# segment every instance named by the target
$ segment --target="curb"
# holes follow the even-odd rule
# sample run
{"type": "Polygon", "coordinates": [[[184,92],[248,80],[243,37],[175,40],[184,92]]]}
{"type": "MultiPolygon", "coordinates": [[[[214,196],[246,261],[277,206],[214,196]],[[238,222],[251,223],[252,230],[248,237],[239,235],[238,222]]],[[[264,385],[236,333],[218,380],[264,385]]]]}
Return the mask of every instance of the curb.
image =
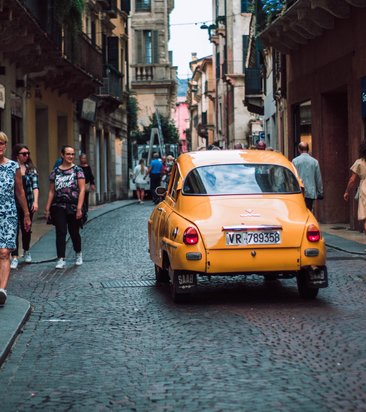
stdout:
{"type": "Polygon", "coordinates": [[[1,318],[0,327],[0,366],[5,360],[10,352],[15,340],[24,324],[30,316],[32,310],[30,302],[22,298],[11,295],[7,299],[6,304],[0,308],[0,314],[1,318]]]}
{"type": "MultiPolygon", "coordinates": [[[[2,365],[11,351],[13,345],[19,333],[31,314],[32,310],[31,303],[24,299],[10,294],[7,299],[6,304],[2,307],[0,307],[0,366],[2,365]]],[[[101,208],[91,211],[89,218],[85,225],[97,218],[118,209],[137,203],[135,200],[126,200],[105,204],[101,208]]],[[[54,228],[39,238],[37,242],[31,247],[31,251],[39,249],[41,252],[50,245],[54,250],[55,246],[53,238],[55,235],[55,229],[54,228]]],[[[53,261],[57,259],[57,257],[34,260],[31,264],[44,263],[53,261]]],[[[70,237],[68,236],[66,241],[69,241],[70,237]]]]}

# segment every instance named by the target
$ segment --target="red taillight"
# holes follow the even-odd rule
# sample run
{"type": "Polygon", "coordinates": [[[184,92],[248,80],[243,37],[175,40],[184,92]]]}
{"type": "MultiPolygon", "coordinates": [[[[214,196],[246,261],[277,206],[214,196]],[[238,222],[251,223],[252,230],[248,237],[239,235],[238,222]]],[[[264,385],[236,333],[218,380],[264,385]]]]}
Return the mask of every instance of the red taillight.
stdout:
{"type": "Polygon", "coordinates": [[[307,237],[308,241],[313,242],[318,242],[320,239],[320,231],[318,227],[313,224],[309,226],[307,230],[307,237]]]}
{"type": "Polygon", "coordinates": [[[188,227],[185,231],[183,235],[183,240],[185,244],[189,245],[193,245],[198,243],[198,234],[197,230],[193,227],[188,227]]]}

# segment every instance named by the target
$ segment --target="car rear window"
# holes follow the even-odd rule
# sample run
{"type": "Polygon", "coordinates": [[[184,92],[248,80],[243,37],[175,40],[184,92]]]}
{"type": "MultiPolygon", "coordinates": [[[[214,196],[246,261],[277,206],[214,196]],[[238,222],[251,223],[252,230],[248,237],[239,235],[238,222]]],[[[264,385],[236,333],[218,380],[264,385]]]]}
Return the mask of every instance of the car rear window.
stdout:
{"type": "Polygon", "coordinates": [[[301,191],[298,181],[292,171],[279,165],[265,164],[227,164],[221,165],[215,165],[203,166],[192,170],[187,176],[184,182],[183,189],[183,194],[188,195],[229,195],[275,193],[287,194],[300,193],[301,191]]]}

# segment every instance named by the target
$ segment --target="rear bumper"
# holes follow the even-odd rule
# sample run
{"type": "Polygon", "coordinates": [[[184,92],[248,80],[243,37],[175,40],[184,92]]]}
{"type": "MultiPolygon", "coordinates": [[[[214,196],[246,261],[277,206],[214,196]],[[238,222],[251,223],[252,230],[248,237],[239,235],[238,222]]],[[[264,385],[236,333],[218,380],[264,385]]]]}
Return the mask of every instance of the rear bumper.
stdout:
{"type": "MultiPolygon", "coordinates": [[[[301,248],[280,248],[272,249],[249,247],[244,249],[243,248],[232,250],[211,250],[207,251],[207,274],[230,273],[247,273],[276,272],[292,272],[300,270],[301,266],[301,248]]],[[[312,264],[317,265],[319,260],[318,258],[314,258],[312,264]]]]}

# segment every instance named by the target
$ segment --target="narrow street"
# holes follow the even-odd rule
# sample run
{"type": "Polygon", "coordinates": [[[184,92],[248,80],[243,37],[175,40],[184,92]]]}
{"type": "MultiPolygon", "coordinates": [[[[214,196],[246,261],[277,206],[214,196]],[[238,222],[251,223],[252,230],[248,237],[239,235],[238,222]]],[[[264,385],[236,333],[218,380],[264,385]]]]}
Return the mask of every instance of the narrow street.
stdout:
{"type": "Polygon", "coordinates": [[[147,251],[147,220],[152,210],[151,201],[141,205],[135,204],[106,214],[90,222],[82,231],[84,263],[81,267],[74,267],[71,249],[66,269],[59,271],[54,269],[55,262],[23,266],[12,275],[9,292],[32,302],[33,311],[7,360],[0,370],[1,411],[10,411],[192,411],[366,411],[366,328],[364,303],[366,295],[365,258],[330,249],[328,253],[329,288],[320,291],[318,299],[310,302],[299,299],[295,281],[265,282],[256,276],[220,279],[210,282],[202,280],[196,294],[188,304],[177,305],[171,302],[168,286],[155,287],[154,270],[147,251]]]}

